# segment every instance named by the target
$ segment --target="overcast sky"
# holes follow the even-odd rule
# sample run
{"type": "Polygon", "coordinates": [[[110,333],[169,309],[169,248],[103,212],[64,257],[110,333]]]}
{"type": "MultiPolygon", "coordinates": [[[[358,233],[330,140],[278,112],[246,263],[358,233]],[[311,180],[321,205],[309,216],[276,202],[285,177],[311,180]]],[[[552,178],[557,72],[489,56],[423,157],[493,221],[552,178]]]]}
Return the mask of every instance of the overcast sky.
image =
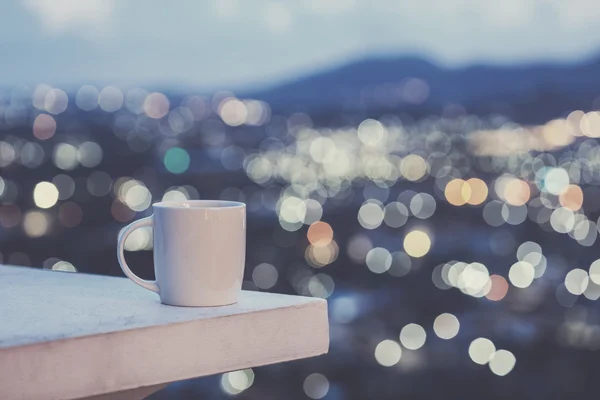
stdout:
{"type": "Polygon", "coordinates": [[[370,55],[418,55],[436,63],[451,65],[486,63],[572,62],[596,55],[600,47],[600,36],[597,31],[600,21],[600,1],[584,0],[291,0],[283,1],[247,0],[0,0],[0,84],[33,83],[44,82],[57,85],[92,83],[137,84],[179,84],[210,88],[266,85],[370,55]]]}

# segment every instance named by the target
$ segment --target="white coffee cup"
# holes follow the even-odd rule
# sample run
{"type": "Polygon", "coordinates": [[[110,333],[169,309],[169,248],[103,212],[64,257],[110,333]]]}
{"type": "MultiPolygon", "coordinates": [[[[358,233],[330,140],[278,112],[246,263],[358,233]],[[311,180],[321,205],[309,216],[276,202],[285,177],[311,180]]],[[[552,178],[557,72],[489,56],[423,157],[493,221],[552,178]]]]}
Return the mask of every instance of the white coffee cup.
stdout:
{"type": "Polygon", "coordinates": [[[139,285],[159,294],[162,303],[177,306],[220,306],[236,303],[241,289],[245,260],[246,226],[246,207],[244,203],[228,201],[189,200],[160,202],[153,204],[153,215],[136,221],[121,230],[118,237],[117,255],[119,263],[125,275],[139,285]],[[148,226],[153,226],[154,259],[155,281],[144,280],[134,274],[127,265],[124,256],[124,244],[126,239],[134,230],[148,226]]]}

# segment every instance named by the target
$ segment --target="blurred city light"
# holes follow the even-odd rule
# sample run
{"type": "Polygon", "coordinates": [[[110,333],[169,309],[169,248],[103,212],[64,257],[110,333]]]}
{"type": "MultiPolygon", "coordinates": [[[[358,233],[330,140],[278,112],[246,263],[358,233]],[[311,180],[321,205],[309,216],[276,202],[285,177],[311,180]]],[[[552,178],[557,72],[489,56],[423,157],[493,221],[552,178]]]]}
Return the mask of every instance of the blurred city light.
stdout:
{"type": "MultiPolygon", "coordinates": [[[[214,64],[207,49],[214,47],[237,56],[223,59],[242,76],[258,64],[266,71],[272,63],[259,57],[265,49],[274,49],[278,60],[295,66],[303,49],[296,45],[295,33],[309,39],[332,36],[314,24],[315,15],[339,34],[339,52],[347,54],[341,40],[354,37],[346,29],[361,33],[362,13],[381,11],[368,35],[381,31],[392,44],[395,39],[388,29],[395,24],[410,30],[419,18],[437,27],[414,35],[425,43],[427,32],[444,32],[439,20],[465,13],[482,22],[466,24],[443,41],[447,52],[468,41],[460,37],[484,26],[510,27],[510,37],[520,45],[523,29],[532,29],[536,20],[552,14],[548,29],[561,33],[572,48],[551,54],[580,54],[567,32],[587,29],[599,14],[580,1],[559,6],[557,2],[503,3],[460,1],[421,11],[418,5],[368,4],[355,1],[307,1],[299,5],[273,2],[251,7],[237,0],[216,1],[209,14],[194,17],[218,20],[221,27],[240,36],[242,20],[251,14],[275,43],[249,40],[241,50],[209,29],[205,20],[196,21],[209,35],[206,48],[189,48],[194,35],[172,28],[179,40],[162,39],[173,48],[161,52],[161,41],[146,35],[140,48],[155,48],[169,74],[179,74],[178,52],[193,54],[199,85],[143,85],[152,68],[138,68],[139,81],[92,79],[64,86],[52,81],[0,86],[0,263],[41,267],[53,271],[120,274],[114,255],[116,233],[129,222],[151,215],[153,202],[211,198],[247,203],[247,251],[243,290],[266,291],[327,299],[331,326],[331,353],[316,360],[223,373],[216,389],[202,395],[252,398],[305,397],[316,399],[440,396],[422,382],[434,382],[441,388],[473,388],[475,397],[538,393],[541,397],[566,396],[557,387],[568,387],[569,397],[583,397],[583,378],[591,374],[594,351],[600,349],[600,316],[595,303],[600,297],[600,260],[594,249],[600,230],[600,93],[593,80],[598,61],[592,60],[563,69],[559,64],[524,66],[461,66],[453,51],[435,62],[412,59],[367,58],[279,85],[279,74],[262,73],[270,88],[237,90],[219,90],[203,67],[214,64]]],[[[26,8],[43,16],[41,29],[57,41],[77,26],[94,26],[111,14],[114,1],[96,5],[97,16],[82,5],[69,8],[28,0],[26,8]]],[[[153,230],[147,227],[135,230],[124,243],[143,275],[152,277],[153,230]]],[[[90,58],[62,72],[103,69],[90,58]]],[[[118,32],[105,24],[90,37],[106,38],[118,32]]],[[[43,70],[59,62],[35,51],[43,70]]],[[[145,14],[139,20],[158,32],[162,26],[145,14]]],[[[309,56],[303,65],[321,65],[309,56]]],[[[481,39],[489,51],[498,48],[481,39]]],[[[541,54],[548,44],[540,38],[541,54]]],[[[318,47],[306,47],[320,57],[318,47]]],[[[541,38],[549,32],[535,28],[541,38]]]]}

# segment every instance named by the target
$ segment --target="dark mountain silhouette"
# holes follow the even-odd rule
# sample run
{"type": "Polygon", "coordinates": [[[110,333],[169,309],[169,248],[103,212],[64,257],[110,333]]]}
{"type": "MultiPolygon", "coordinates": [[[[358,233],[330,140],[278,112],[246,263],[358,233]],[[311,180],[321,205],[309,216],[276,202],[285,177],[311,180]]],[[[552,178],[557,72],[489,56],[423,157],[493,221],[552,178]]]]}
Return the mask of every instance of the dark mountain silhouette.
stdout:
{"type": "Polygon", "coordinates": [[[252,95],[271,104],[276,111],[301,111],[315,113],[347,111],[363,111],[369,113],[400,111],[416,114],[441,113],[448,105],[457,104],[465,108],[469,113],[482,114],[500,113],[528,123],[559,116],[574,109],[591,109],[600,92],[600,58],[577,64],[535,64],[519,66],[474,66],[462,68],[444,68],[416,58],[380,58],[361,60],[338,68],[295,80],[252,95]]]}

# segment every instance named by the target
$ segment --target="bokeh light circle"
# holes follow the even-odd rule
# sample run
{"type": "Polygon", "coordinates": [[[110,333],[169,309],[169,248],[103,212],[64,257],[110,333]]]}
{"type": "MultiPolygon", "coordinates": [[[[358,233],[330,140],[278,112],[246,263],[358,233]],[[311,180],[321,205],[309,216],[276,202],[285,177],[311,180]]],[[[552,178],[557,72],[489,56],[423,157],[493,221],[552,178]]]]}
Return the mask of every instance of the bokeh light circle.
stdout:
{"type": "Polygon", "coordinates": [[[375,351],[375,358],[377,362],[381,365],[385,367],[390,367],[396,364],[400,361],[402,354],[402,350],[400,345],[396,341],[390,340],[383,340],[376,346],[375,351]]]}
{"type": "Polygon", "coordinates": [[[59,191],[53,183],[49,182],[40,182],[35,186],[33,194],[34,201],[36,205],[40,208],[45,209],[49,208],[53,206],[57,203],[59,196],[59,191]]]}
{"type": "Polygon", "coordinates": [[[492,341],[486,338],[481,337],[472,341],[469,347],[468,352],[471,360],[477,364],[484,365],[488,363],[493,357],[495,352],[496,352],[496,348],[492,341]]]}
{"type": "Polygon", "coordinates": [[[489,361],[489,367],[492,372],[496,375],[500,376],[504,376],[511,372],[515,366],[516,360],[514,354],[507,350],[499,350],[494,353],[492,357],[489,361]]]}
{"type": "Polygon", "coordinates": [[[460,324],[458,319],[455,315],[448,313],[443,313],[434,319],[433,329],[435,333],[438,337],[442,339],[447,340],[454,338],[458,333],[460,328],[460,324]]]}
{"type": "Polygon", "coordinates": [[[405,236],[403,244],[405,252],[410,256],[415,258],[419,258],[425,256],[429,251],[431,247],[431,240],[428,234],[423,231],[419,230],[415,230],[410,232],[405,236]]]}
{"type": "Polygon", "coordinates": [[[410,323],[402,328],[400,335],[400,343],[406,348],[410,350],[416,350],[420,348],[425,344],[426,338],[426,332],[424,328],[420,325],[414,323],[410,323]]]}
{"type": "Polygon", "coordinates": [[[164,164],[166,169],[170,172],[174,174],[181,174],[187,171],[190,165],[191,160],[189,153],[185,149],[178,147],[173,147],[167,151],[164,157],[164,164]]]}

